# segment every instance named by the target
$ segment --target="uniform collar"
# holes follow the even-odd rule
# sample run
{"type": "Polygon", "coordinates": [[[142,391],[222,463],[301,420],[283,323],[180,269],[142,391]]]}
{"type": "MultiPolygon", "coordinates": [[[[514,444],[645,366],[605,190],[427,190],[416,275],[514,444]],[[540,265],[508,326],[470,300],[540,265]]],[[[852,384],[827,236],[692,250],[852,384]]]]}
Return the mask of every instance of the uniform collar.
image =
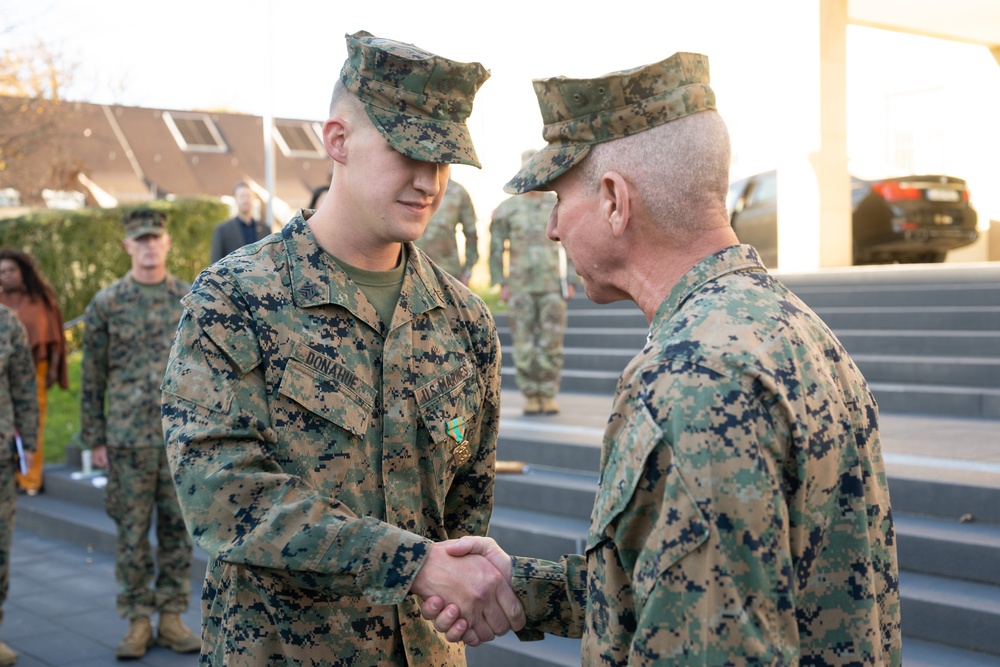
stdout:
{"type": "Polygon", "coordinates": [[[650,327],[651,332],[661,326],[675,314],[689,297],[709,283],[727,274],[745,271],[767,271],[755,249],[749,245],[733,245],[703,259],[688,271],[672,289],[657,310],[650,327]]]}
{"type": "MultiPolygon", "coordinates": [[[[292,220],[282,228],[281,232],[288,262],[292,296],[297,307],[304,308],[333,304],[343,306],[378,331],[378,319],[372,306],[357,287],[317,243],[300,210],[292,220]]],[[[426,257],[411,243],[407,243],[407,264],[399,300],[391,328],[433,309],[445,306],[442,290],[426,257]]]]}

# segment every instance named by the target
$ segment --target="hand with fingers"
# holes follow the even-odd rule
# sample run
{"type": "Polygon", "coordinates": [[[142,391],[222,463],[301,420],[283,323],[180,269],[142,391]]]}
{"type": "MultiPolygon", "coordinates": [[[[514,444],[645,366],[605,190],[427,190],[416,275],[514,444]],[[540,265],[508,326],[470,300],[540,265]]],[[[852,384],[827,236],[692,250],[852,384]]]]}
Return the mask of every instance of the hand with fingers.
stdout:
{"type": "MultiPolygon", "coordinates": [[[[510,629],[519,630],[523,628],[525,620],[520,603],[511,589],[512,575],[512,559],[490,538],[466,536],[458,540],[441,543],[448,556],[461,560],[482,558],[489,563],[503,583],[498,589],[497,603],[505,612],[510,629]]],[[[475,646],[507,632],[482,633],[482,625],[475,622],[476,612],[464,606],[457,599],[447,599],[440,595],[425,596],[421,611],[424,618],[433,621],[436,629],[444,633],[449,642],[462,641],[470,646],[475,646]]]]}

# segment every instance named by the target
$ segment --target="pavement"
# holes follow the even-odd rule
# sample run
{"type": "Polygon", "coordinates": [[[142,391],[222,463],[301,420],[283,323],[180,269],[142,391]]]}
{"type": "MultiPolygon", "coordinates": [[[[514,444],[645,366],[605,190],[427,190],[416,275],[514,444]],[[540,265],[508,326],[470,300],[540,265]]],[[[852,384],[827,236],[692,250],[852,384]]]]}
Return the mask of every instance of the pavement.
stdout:
{"type": "MultiPolygon", "coordinates": [[[[56,537],[43,536],[20,527],[15,529],[11,557],[11,581],[0,638],[20,654],[17,667],[98,667],[128,664],[139,666],[173,667],[198,665],[198,655],[178,655],[165,648],[153,647],[143,659],[126,663],[114,659],[114,648],[127,630],[127,622],[115,614],[114,556],[56,537]]],[[[1000,421],[925,417],[907,415],[882,415],[882,445],[889,473],[952,479],[964,483],[1000,487],[1000,421]]],[[[501,421],[507,429],[531,429],[540,440],[562,438],[574,433],[598,444],[611,404],[611,397],[576,394],[559,396],[564,411],[558,416],[524,417],[521,413],[522,398],[518,392],[503,391],[501,421]]],[[[183,617],[192,630],[200,627],[201,571],[192,582],[191,608],[183,617]]]]}
{"type": "MultiPolygon", "coordinates": [[[[198,654],[179,655],[163,647],[152,647],[143,659],[125,662],[115,659],[114,648],[127,631],[128,622],[117,617],[115,606],[114,556],[56,538],[43,537],[18,527],[15,531],[11,555],[11,578],[8,598],[4,606],[4,621],[0,631],[0,638],[20,654],[16,667],[102,667],[128,665],[159,667],[190,667],[198,664],[198,654]]],[[[201,579],[192,583],[192,606],[182,618],[196,633],[200,631],[200,603],[201,579]]]]}

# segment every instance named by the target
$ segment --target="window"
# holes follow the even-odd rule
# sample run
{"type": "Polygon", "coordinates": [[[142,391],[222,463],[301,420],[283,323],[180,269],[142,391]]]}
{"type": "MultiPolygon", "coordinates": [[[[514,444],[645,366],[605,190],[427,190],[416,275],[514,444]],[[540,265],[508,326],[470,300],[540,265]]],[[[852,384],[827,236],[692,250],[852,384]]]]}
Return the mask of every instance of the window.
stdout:
{"type": "Polygon", "coordinates": [[[274,137],[276,142],[286,157],[315,158],[322,158],[327,157],[320,138],[320,133],[316,123],[310,123],[294,121],[275,121],[275,130],[274,137]]]}
{"type": "Polygon", "coordinates": [[[226,152],[228,148],[211,118],[207,114],[199,113],[169,112],[164,111],[163,116],[164,120],[178,144],[184,151],[201,152],[226,152]]]}

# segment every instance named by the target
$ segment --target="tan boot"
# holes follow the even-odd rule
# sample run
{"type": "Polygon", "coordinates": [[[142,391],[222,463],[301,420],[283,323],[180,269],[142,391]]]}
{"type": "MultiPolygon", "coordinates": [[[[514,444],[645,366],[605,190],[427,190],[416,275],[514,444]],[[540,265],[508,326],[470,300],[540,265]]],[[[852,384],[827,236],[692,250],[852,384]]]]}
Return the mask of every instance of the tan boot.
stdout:
{"type": "Polygon", "coordinates": [[[166,647],[178,653],[192,653],[201,651],[201,643],[199,637],[195,636],[184,624],[179,614],[167,612],[161,612],[156,642],[158,646],[166,647]]]}
{"type": "Polygon", "coordinates": [[[531,396],[526,398],[523,408],[523,414],[528,415],[533,415],[541,413],[541,404],[539,398],[536,396],[531,396]]]}
{"type": "Polygon", "coordinates": [[[539,398],[541,412],[545,414],[558,414],[560,411],[560,407],[553,397],[543,397],[545,396],[539,398]]]}
{"type": "Polygon", "coordinates": [[[146,653],[149,647],[153,645],[154,641],[151,623],[148,617],[140,616],[130,620],[129,630],[126,635],[116,648],[115,654],[118,659],[135,659],[142,658],[146,653]]]}
{"type": "Polygon", "coordinates": [[[18,654],[9,647],[4,642],[0,641],[0,667],[7,667],[15,664],[17,659],[18,654]]]}

